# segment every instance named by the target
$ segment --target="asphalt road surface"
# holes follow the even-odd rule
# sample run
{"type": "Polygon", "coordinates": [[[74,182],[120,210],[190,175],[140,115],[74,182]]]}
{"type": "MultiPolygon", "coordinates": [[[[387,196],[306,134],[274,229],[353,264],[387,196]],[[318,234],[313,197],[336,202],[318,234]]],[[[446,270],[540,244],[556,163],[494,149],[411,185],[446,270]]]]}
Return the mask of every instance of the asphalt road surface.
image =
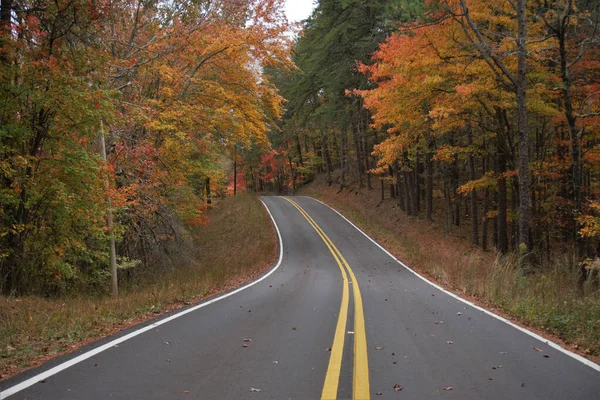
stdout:
{"type": "Polygon", "coordinates": [[[264,201],[278,227],[282,248],[279,264],[260,280],[241,290],[121,333],[0,383],[1,398],[57,400],[80,399],[316,399],[322,398],[355,399],[541,399],[600,400],[600,367],[575,356],[435,287],[403,266],[333,210],[315,200],[304,197],[264,197],[264,201]]]}

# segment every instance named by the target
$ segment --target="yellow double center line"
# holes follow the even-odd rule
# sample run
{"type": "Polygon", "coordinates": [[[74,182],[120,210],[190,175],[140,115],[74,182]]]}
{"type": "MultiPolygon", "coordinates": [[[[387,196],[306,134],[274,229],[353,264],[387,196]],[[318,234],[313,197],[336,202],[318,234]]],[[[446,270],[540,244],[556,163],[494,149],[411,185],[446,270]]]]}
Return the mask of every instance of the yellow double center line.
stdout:
{"type": "Polygon", "coordinates": [[[353,400],[366,400],[370,399],[367,345],[362,298],[355,275],[345,259],[330,239],[308,213],[293,200],[284,198],[289,202],[302,214],[328,247],[340,269],[343,281],[342,299],[328,367],[322,392],[321,400],[336,399],[338,390],[345,337],[345,331],[347,322],[349,303],[348,275],[351,279],[354,301],[354,316],[353,385],[353,400]]]}

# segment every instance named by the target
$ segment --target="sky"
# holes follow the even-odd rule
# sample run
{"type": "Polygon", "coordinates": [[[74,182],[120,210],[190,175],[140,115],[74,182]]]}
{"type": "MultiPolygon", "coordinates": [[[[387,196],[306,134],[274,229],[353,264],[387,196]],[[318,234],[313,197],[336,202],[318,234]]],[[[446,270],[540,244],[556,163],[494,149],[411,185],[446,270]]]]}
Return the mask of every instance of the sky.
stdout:
{"type": "Polygon", "coordinates": [[[305,19],[309,16],[313,9],[313,0],[286,0],[285,8],[288,19],[292,22],[296,22],[305,19]]]}

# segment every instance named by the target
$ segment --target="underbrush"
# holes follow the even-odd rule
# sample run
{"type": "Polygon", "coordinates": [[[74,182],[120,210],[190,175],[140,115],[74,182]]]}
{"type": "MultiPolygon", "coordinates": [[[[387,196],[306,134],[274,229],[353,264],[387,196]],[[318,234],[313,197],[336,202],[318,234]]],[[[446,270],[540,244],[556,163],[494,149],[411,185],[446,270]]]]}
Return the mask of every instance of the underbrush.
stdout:
{"type": "Polygon", "coordinates": [[[204,297],[235,287],[259,274],[275,260],[277,243],[275,232],[267,212],[255,196],[241,195],[221,201],[217,207],[209,211],[209,224],[195,228],[192,234],[194,251],[186,256],[187,262],[177,267],[172,267],[161,275],[150,276],[135,285],[130,284],[123,286],[118,300],[104,296],[82,294],[66,298],[48,299],[38,297],[0,298],[0,379],[6,378],[25,368],[35,365],[46,359],[75,348],[85,342],[110,334],[162,312],[174,309],[204,297]]]}
{"type": "Polygon", "coordinates": [[[419,272],[454,291],[478,301],[495,310],[526,325],[554,335],[583,354],[594,357],[600,356],[600,292],[598,281],[591,278],[582,283],[580,277],[580,268],[577,262],[566,255],[556,258],[550,263],[525,272],[521,270],[515,257],[509,256],[498,258],[495,253],[471,246],[465,232],[455,231],[445,237],[443,220],[431,222],[408,216],[399,209],[395,200],[388,199],[381,203],[379,190],[361,191],[346,189],[340,192],[337,186],[329,187],[322,177],[318,177],[314,182],[300,189],[298,194],[317,198],[337,209],[397,257],[419,272]]]}

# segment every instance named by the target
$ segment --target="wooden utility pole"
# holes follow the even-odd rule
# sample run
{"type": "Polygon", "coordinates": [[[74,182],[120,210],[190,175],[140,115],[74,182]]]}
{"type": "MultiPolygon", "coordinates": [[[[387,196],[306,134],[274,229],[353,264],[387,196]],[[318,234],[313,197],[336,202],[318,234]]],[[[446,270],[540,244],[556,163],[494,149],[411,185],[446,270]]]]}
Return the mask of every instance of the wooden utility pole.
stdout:
{"type": "MultiPolygon", "coordinates": [[[[108,230],[110,242],[110,264],[112,287],[112,296],[116,298],[118,295],[118,285],[116,259],[116,249],[113,225],[112,202],[111,198],[107,194],[107,203],[108,207],[107,212],[107,216],[108,230]]],[[[107,157],[103,123],[101,119],[101,147],[102,157],[105,163],[107,163],[107,157]]],[[[105,189],[107,193],[110,188],[110,183],[108,173],[105,179],[105,189]]]]}
{"type": "Polygon", "coordinates": [[[234,149],[234,153],[233,168],[234,168],[233,173],[233,195],[236,196],[237,192],[237,149],[234,149]]]}

